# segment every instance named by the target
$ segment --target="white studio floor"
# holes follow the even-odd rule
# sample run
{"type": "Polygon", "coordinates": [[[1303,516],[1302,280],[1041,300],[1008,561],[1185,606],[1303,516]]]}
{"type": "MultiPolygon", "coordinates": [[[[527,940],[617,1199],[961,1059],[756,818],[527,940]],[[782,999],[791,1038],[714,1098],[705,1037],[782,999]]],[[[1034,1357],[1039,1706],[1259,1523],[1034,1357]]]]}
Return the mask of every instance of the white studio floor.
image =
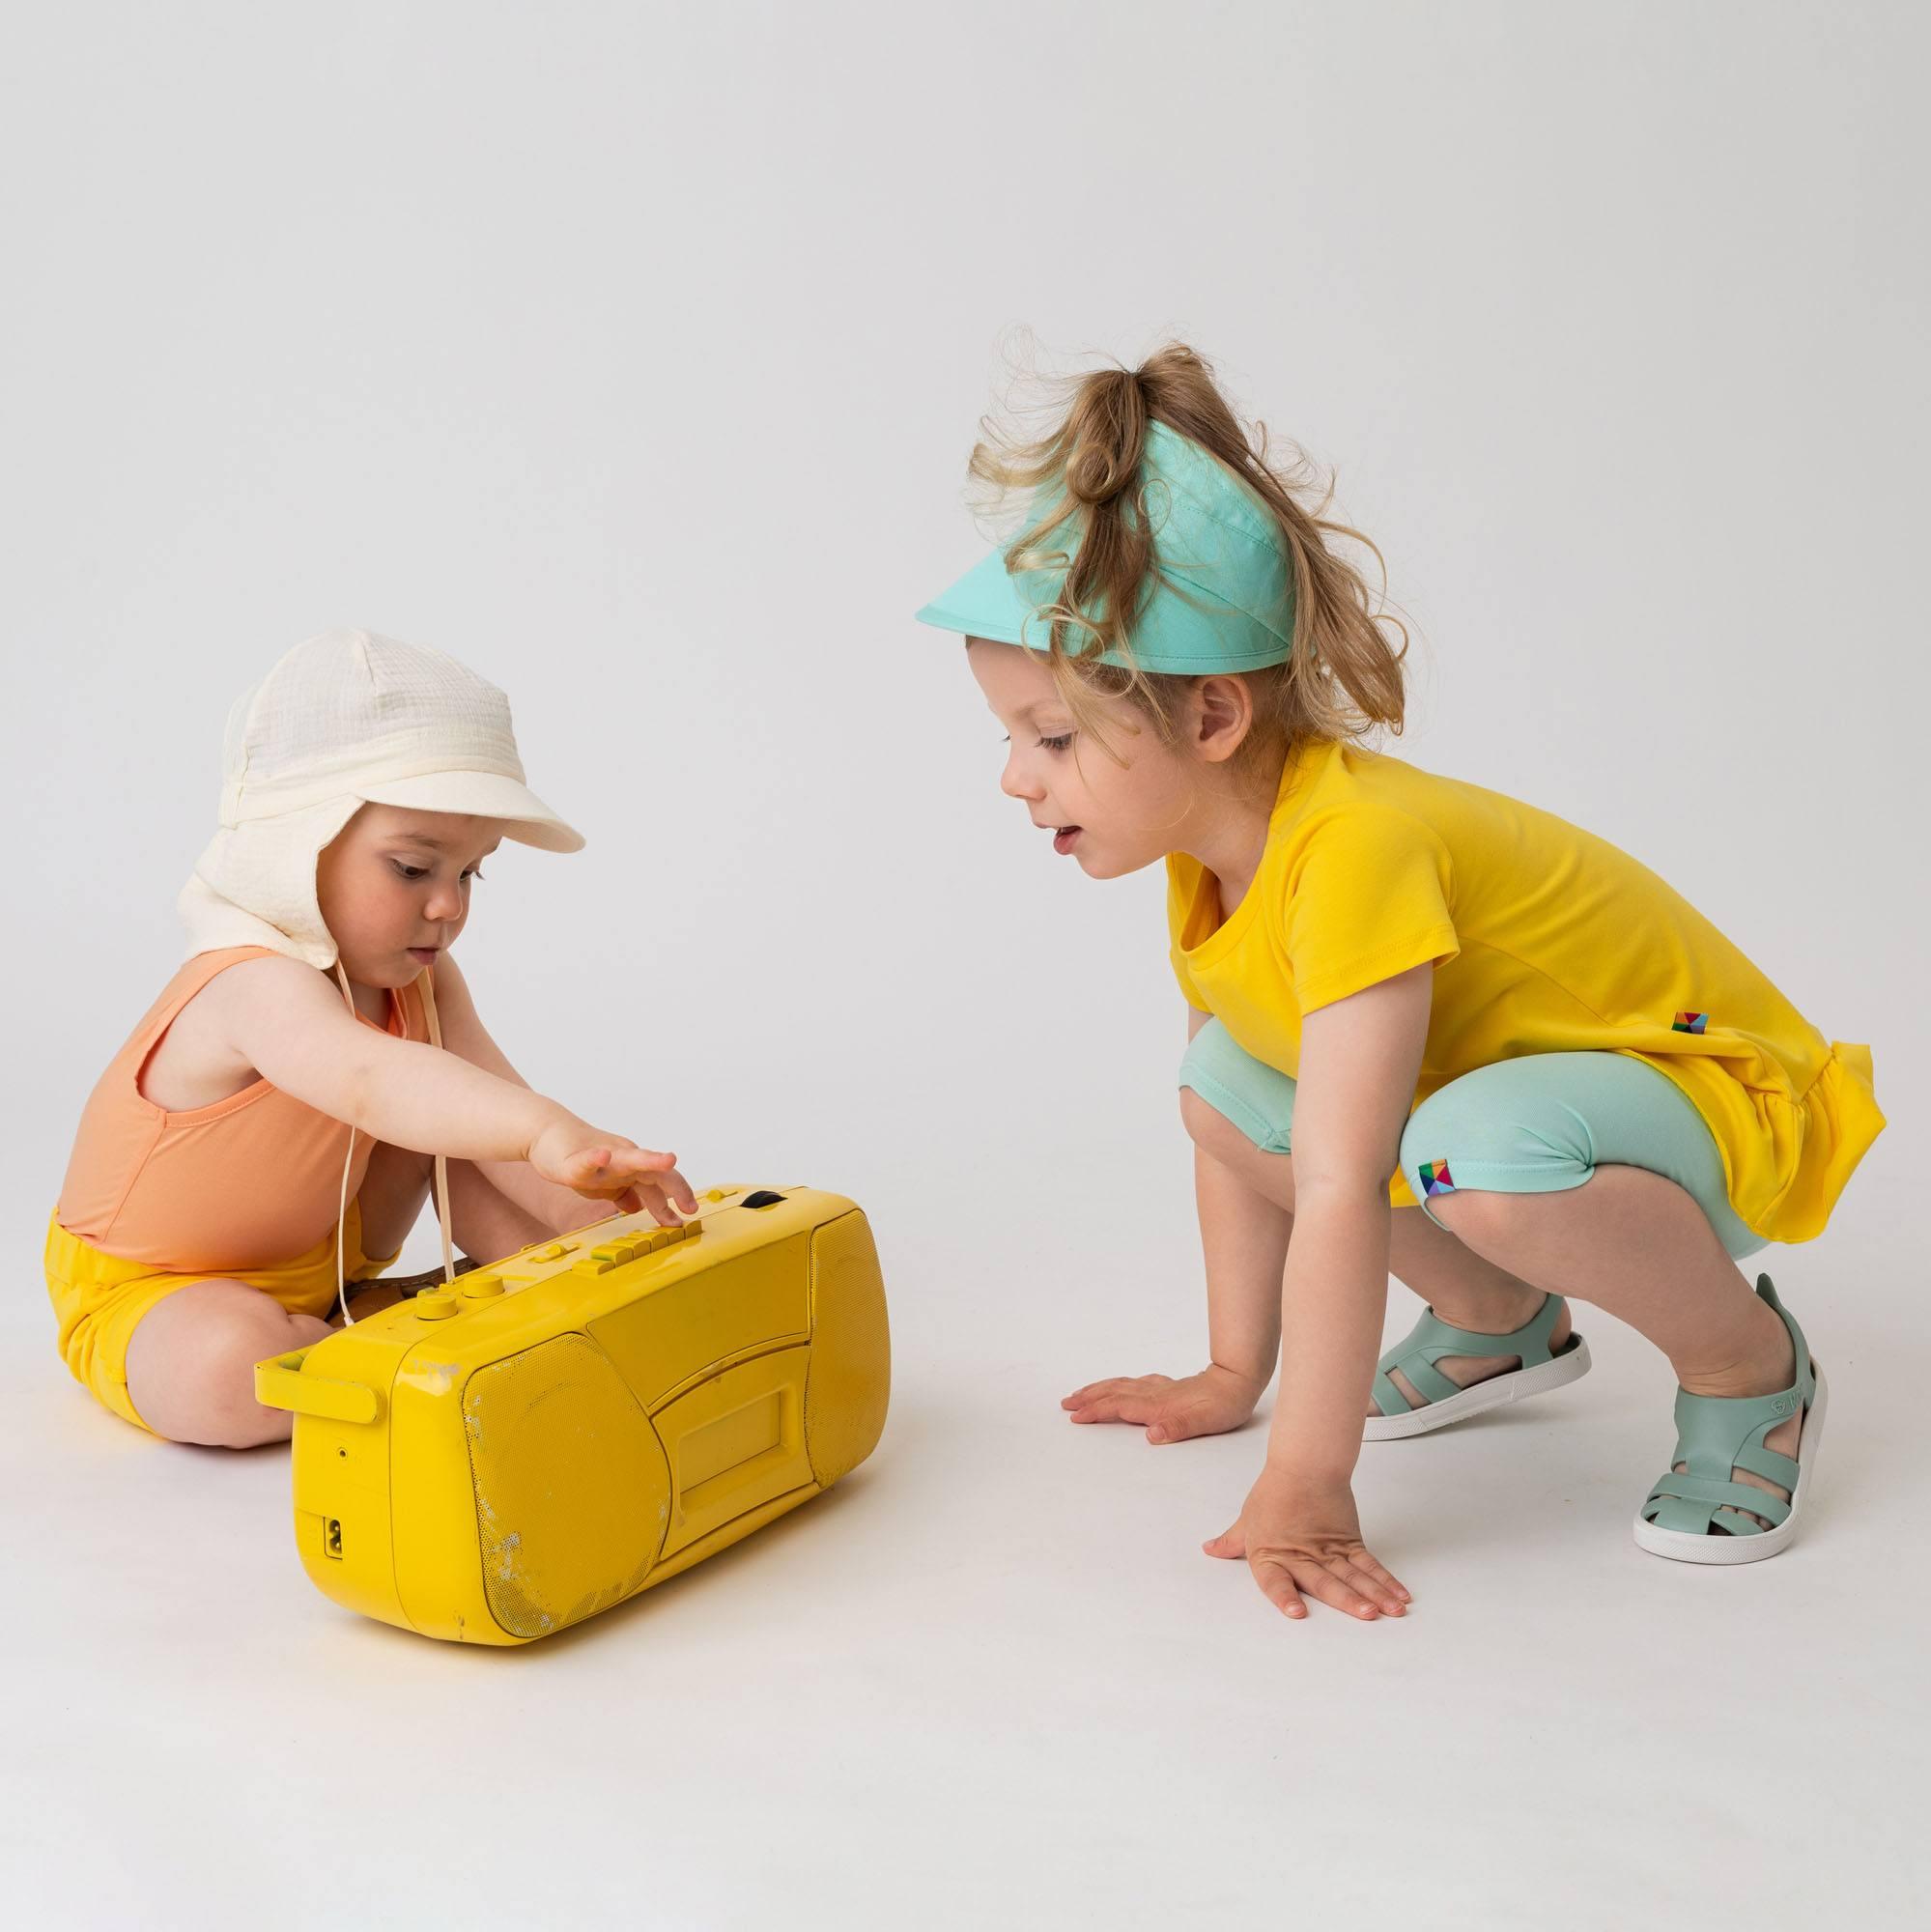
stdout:
{"type": "MultiPolygon", "coordinates": [[[[1627,1521],[1669,1444],[1667,1374],[1626,1332],[1584,1319],[1599,1366],[1576,1388],[1416,1442],[1370,1446],[1358,1485],[1375,1541],[1418,1597],[1405,1625],[1279,1620],[1239,1569],[1196,1553],[1235,1511],[1262,1448],[1259,1431],[1155,1451],[1134,1432],[1068,1427],[1056,1398],[1091,1374],[1180,1366],[1199,1341],[1192,1305],[1094,1352],[1093,1312],[1057,1299],[1038,1257],[1015,1252],[993,1288],[961,1294],[946,1253],[892,1244],[896,1387],[882,1448],[846,1485],[694,1572],[559,1638],[512,1653],[444,1647],[348,1615],[311,1591],[288,1540],[285,1456],[167,1449],[99,1414],[58,1367],[43,1303],[20,1293],[0,1326],[10,1564],[5,1829],[11,1922],[37,1926],[642,1925],[671,1927],[1309,1923],[1392,1914],[1422,1927],[1898,1925],[1928,1874],[1911,1794],[1926,1788],[1921,1612],[1928,1589],[1920,1434],[1902,1423],[1925,1342],[1853,1292],[1871,1256],[1839,1237],[1772,1257],[1833,1378],[1827,1459],[1808,1537],[1781,1560],[1731,1573],[1688,1570],[1638,1553],[1627,1521]]],[[[12,1216],[9,1250],[33,1253],[38,1232],[12,1216]]]]}

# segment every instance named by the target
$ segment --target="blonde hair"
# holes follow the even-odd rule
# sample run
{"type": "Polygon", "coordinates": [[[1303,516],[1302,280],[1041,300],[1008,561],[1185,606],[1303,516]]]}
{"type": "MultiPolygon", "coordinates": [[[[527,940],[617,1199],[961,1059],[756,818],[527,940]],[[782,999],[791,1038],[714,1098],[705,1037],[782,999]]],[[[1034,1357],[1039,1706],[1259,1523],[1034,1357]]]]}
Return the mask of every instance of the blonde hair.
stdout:
{"type": "Polygon", "coordinates": [[[1133,663],[1129,632],[1159,579],[1141,469],[1149,424],[1157,421],[1200,446],[1247,485],[1276,518],[1295,594],[1292,654],[1282,666],[1234,673],[1248,682],[1256,715],[1248,746],[1278,763],[1311,740],[1361,739],[1380,727],[1399,735],[1404,724],[1408,632],[1399,617],[1383,611],[1387,571],[1379,551],[1363,533],[1324,516],[1334,491],[1295,444],[1285,467],[1274,465],[1264,423],[1245,426],[1217,386],[1209,364],[1185,344],[1169,343],[1135,369],[1106,368],[1077,378],[1062,421],[1032,441],[986,418],[971,456],[970,474],[1001,500],[1022,490],[1054,506],[1005,546],[1009,570],[1065,569],[1057,601],[1045,608],[1051,666],[1061,696],[1080,726],[1105,745],[1091,697],[1125,697],[1171,746],[1194,676],[1145,671],[1133,663]],[[1364,545],[1381,567],[1381,590],[1373,592],[1359,568],[1329,545],[1332,538],[1364,545]],[[1068,565],[1062,529],[1076,520],[1081,541],[1068,565]],[[1097,661],[1108,650],[1126,661],[1118,666],[1097,661]],[[1401,633],[1397,647],[1381,627],[1401,633]]]}

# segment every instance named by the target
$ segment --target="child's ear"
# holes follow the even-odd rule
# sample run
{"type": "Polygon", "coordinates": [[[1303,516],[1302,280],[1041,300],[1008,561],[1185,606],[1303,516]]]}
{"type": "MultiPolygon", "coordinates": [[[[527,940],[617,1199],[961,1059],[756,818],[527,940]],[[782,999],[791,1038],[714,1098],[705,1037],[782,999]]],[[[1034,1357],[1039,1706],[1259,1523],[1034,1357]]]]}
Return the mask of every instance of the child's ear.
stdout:
{"type": "Polygon", "coordinates": [[[1254,722],[1253,701],[1245,679],[1228,675],[1215,675],[1199,679],[1196,697],[1198,712],[1194,749],[1207,761],[1220,762],[1230,758],[1246,737],[1254,722]]]}

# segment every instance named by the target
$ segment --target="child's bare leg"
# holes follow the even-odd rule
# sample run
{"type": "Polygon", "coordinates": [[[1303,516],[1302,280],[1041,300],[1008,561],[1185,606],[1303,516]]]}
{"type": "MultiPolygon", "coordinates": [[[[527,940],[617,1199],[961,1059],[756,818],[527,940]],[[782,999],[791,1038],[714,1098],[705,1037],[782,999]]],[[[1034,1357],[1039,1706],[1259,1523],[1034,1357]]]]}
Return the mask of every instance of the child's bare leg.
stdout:
{"type": "Polygon", "coordinates": [[[289,1438],[294,1422],[289,1412],[265,1407],[253,1399],[253,1372],[256,1362],[320,1341],[329,1330],[321,1318],[293,1313],[270,1295],[231,1278],[213,1278],[187,1285],[157,1302],[134,1327],[127,1351],[128,1392],[135,1410],[156,1434],[180,1442],[238,1448],[289,1438]]]}
{"type": "Polygon", "coordinates": [[[1083,1385],[1062,1400],[1074,1423],[1116,1422],[1143,1426],[1150,1443],[1168,1443],[1236,1428],[1247,1421],[1273,1374],[1278,1357],[1282,1274],[1292,1227],[1292,1212],[1248,1178],[1217,1157],[1221,1129],[1235,1137],[1248,1155],[1267,1160],[1198,1094],[1189,1088],[1180,1093],[1180,1114],[1194,1139],[1195,1188],[1207,1281],[1210,1361],[1200,1373],[1177,1378],[1162,1375],[1107,1378],[1083,1385]]]}
{"type": "MultiPolygon", "coordinates": [[[[1391,1218],[1390,1272],[1426,1298],[1450,1324],[1485,1334],[1508,1334],[1532,1316],[1546,1292],[1593,1302],[1636,1328],[1668,1355],[1682,1386],[1695,1394],[1724,1397],[1774,1393],[1789,1386],[1795,1370],[1789,1336],[1775,1314],[1753,1293],[1692,1196],[1663,1176],[1627,1165],[1604,1165],[1579,1188],[1518,1196],[1465,1187],[1435,1198],[1439,1226],[1418,1208],[1395,1210],[1391,1218]]],[[[1232,1122],[1204,1106],[1187,1114],[1197,1143],[1268,1200],[1292,1214],[1294,1203],[1292,1155],[1261,1152],[1232,1122]]],[[[1512,1358],[1446,1357],[1436,1366],[1462,1384],[1512,1366],[1512,1358]]],[[[1768,1434],[1767,1447],[1795,1459],[1801,1437],[1801,1415],[1768,1434]]],[[[1782,1495],[1777,1488],[1739,1468],[1733,1478],[1782,1495]]],[[[1571,1327],[1566,1313],[1550,1333],[1551,1347],[1560,1347],[1571,1327]]]]}
{"type": "MultiPolygon", "coordinates": [[[[452,1247],[477,1264],[487,1264],[552,1237],[554,1232],[508,1199],[469,1161],[453,1158],[447,1165],[452,1247]]],[[[376,1246],[367,1239],[369,1183],[357,1197],[364,1213],[365,1244],[379,1254],[395,1252],[414,1226],[432,1187],[431,1157],[385,1146],[378,1151],[407,1157],[390,1164],[396,1176],[408,1176],[410,1162],[419,1162],[422,1170],[412,1190],[399,1186],[388,1196],[389,1174],[383,1175],[375,1212],[386,1237],[383,1245],[376,1246]],[[401,1236],[392,1232],[397,1225],[404,1227],[401,1236]]],[[[398,1283],[379,1277],[351,1296],[351,1312],[358,1321],[402,1299],[398,1283]]]]}
{"type": "MultiPolygon", "coordinates": [[[[323,1339],[331,1327],[324,1318],[292,1313],[272,1297],[239,1281],[213,1277],[183,1288],[156,1304],[135,1328],[128,1350],[128,1396],[137,1413],[158,1435],[182,1442],[241,1448],[289,1438],[293,1417],[253,1400],[254,1363],[323,1339]]],[[[507,1198],[468,1160],[448,1162],[452,1238],[459,1251],[486,1263],[551,1237],[553,1231],[507,1198]]],[[[431,1187],[432,1157],[383,1143],[374,1151],[360,1194],[365,1250],[383,1255],[399,1249],[422,1210],[431,1187]]],[[[379,1281],[352,1298],[358,1319],[393,1303],[396,1293],[379,1281]]],[[[584,1201],[585,1223],[609,1211],[606,1205],[584,1201]]]]}
{"type": "MultiPolygon", "coordinates": [[[[1474,1251],[1417,1208],[1399,1208],[1391,1215],[1390,1272],[1428,1303],[1442,1321],[1476,1333],[1508,1334],[1524,1323],[1542,1304],[1545,1292],[1474,1251]]],[[[1191,1093],[1182,1095],[1182,1115],[1199,1150],[1240,1182],[1288,1213],[1291,1231],[1293,1196],[1292,1155],[1262,1151],[1231,1122],[1191,1093]]],[[[1520,1365],[1515,1357],[1447,1356],[1435,1364],[1441,1374],[1462,1386],[1520,1365]]],[[[1549,1346],[1557,1350],[1567,1341],[1573,1325],[1565,1310],[1552,1328],[1549,1346]]],[[[1415,1407],[1423,1401],[1398,1370],[1391,1378],[1415,1407]]],[[[1277,1316],[1279,1282],[1270,1291],[1277,1316]]]]}
{"type": "MultiPolygon", "coordinates": [[[[1417,1208],[1395,1209],[1391,1223],[1390,1272],[1424,1299],[1439,1320],[1480,1335],[1505,1335],[1525,1324],[1542,1306],[1547,1293],[1468,1247],[1417,1208]]],[[[1519,1356],[1449,1356],[1434,1364],[1440,1373],[1461,1387],[1521,1367],[1519,1356]]],[[[1570,1338],[1574,1324],[1566,1307],[1553,1321],[1548,1340],[1551,1351],[1559,1351],[1570,1338]]],[[[1389,1378],[1413,1408],[1424,1405],[1424,1400],[1398,1368],[1389,1378]]],[[[1372,1402],[1368,1413],[1378,1412],[1372,1402]]]]}
{"type": "MultiPolygon", "coordinates": [[[[502,1192],[474,1162],[454,1158],[447,1163],[452,1239],[458,1250],[484,1264],[568,1231],[539,1219],[502,1192]]],[[[361,1215],[364,1251],[375,1256],[398,1252],[430,1202],[433,1179],[433,1157],[416,1151],[383,1143],[374,1150],[357,1201],[361,1215]]],[[[582,1218],[567,1224],[580,1227],[610,1214],[611,1203],[581,1199],[582,1218]]]]}
{"type": "MultiPolygon", "coordinates": [[[[1754,1294],[1692,1196],[1663,1176],[1630,1165],[1604,1165],[1581,1186],[1558,1192],[1513,1195],[1469,1188],[1439,1196],[1434,1208],[1459,1241],[1522,1280],[1592,1302],[1637,1329],[1668,1356],[1681,1386],[1695,1395],[1731,1398],[1771,1394],[1790,1387],[1795,1371],[1791,1340],[1776,1313],[1754,1294]]],[[[1795,1459],[1803,1428],[1800,1413],[1768,1434],[1767,1447],[1795,1459]]],[[[1785,1492],[1740,1468],[1733,1479],[1784,1495],[1785,1492]]]]}

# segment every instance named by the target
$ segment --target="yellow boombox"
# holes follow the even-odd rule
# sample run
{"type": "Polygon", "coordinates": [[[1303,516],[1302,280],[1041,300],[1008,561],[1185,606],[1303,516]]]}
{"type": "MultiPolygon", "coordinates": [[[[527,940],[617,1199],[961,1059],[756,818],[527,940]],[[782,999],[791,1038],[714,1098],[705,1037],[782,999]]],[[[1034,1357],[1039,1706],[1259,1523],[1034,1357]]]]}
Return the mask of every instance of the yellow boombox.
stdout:
{"type": "Polygon", "coordinates": [[[292,1412],[295,1535],[306,1573],[330,1599],[364,1614],[439,1638],[499,1645],[522,1644],[575,1624],[715,1553],[827,1488],[869,1455],[882,1431],[890,1388],[887,1311],[874,1243],[865,1213],[842,1196],[802,1188],[711,1190],[682,1228],[663,1229],[642,1214],[620,1215],[461,1276],[255,1369],[258,1400],[292,1412]]]}

